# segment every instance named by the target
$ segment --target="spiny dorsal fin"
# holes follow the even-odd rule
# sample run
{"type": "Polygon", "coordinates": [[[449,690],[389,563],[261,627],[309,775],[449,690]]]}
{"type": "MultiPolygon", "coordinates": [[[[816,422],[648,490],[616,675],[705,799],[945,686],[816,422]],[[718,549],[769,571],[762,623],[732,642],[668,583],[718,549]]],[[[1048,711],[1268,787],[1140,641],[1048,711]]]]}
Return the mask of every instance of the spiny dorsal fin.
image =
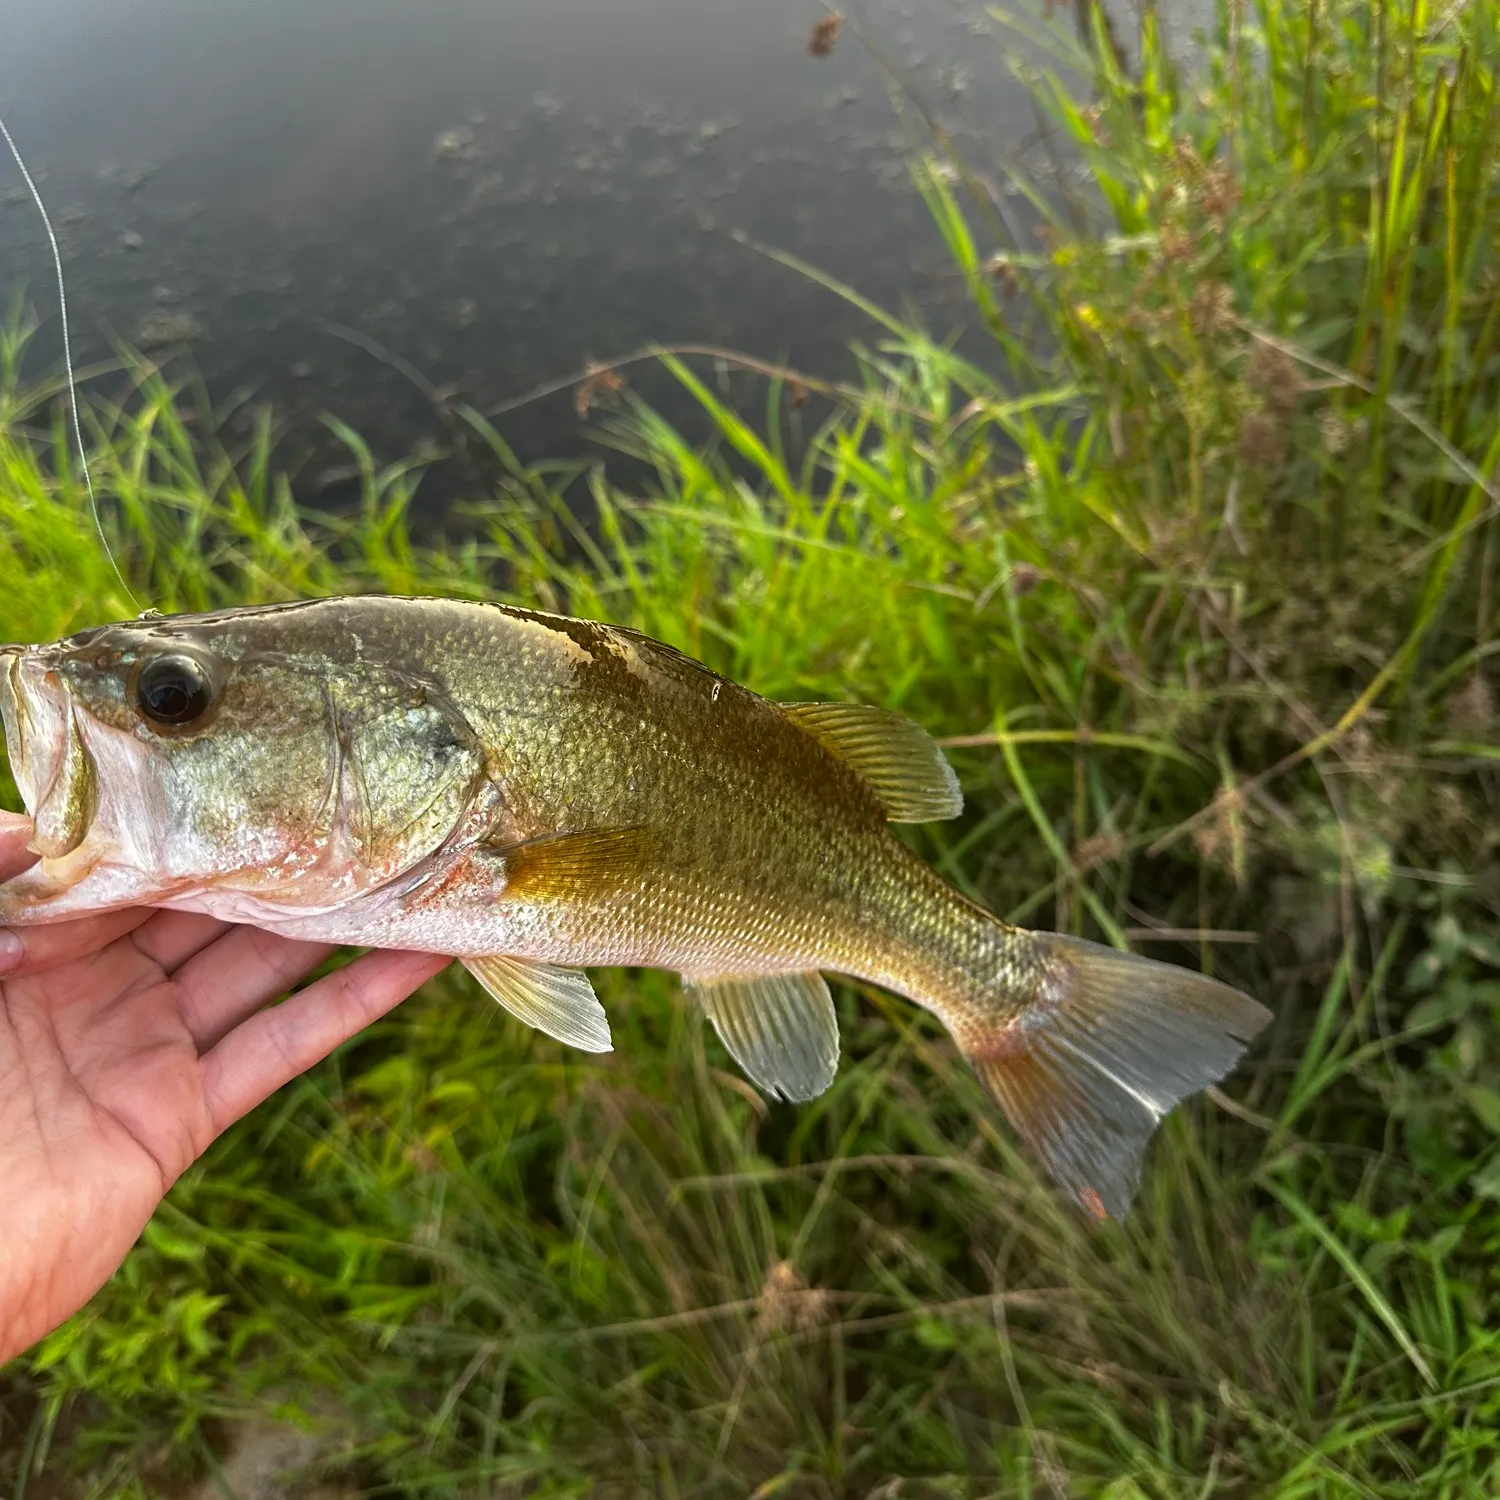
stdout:
{"type": "Polygon", "coordinates": [[[684,990],[701,1004],[725,1046],[748,1077],[771,1096],[801,1102],[815,1098],[829,1086],[837,1069],[839,1053],[837,1020],[829,990],[820,973],[815,972],[699,977],[683,976],[684,990]]]}
{"type": "Polygon", "coordinates": [[[876,792],[891,822],[921,822],[956,817],[962,809],[964,799],[955,774],[934,739],[918,724],[903,715],[874,706],[832,703],[792,703],[778,705],[803,728],[853,768],[876,792]]]}
{"type": "Polygon", "coordinates": [[[638,826],[592,829],[546,836],[493,850],[504,866],[505,895],[535,900],[561,900],[585,893],[593,896],[638,885],[642,872],[650,863],[652,845],[648,829],[638,826]]]}
{"type": "Polygon", "coordinates": [[[503,955],[463,958],[464,965],[496,1001],[518,1019],[560,1041],[587,1052],[600,1053],[613,1050],[608,1020],[585,972],[503,955]]]}

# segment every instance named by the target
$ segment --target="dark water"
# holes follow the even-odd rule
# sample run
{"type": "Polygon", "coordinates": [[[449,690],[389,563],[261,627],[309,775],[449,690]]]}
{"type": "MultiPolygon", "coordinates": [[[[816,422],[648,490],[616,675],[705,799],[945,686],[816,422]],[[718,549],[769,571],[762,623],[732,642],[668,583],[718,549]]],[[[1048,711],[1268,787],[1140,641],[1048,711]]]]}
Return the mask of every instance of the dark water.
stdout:
{"type": "MultiPolygon", "coordinates": [[[[965,318],[963,294],[907,175],[908,145],[879,64],[847,27],[829,59],[809,56],[808,31],[825,11],[808,0],[202,0],[36,0],[10,8],[0,60],[0,108],[40,183],[61,236],[80,358],[107,351],[110,331],[156,353],[185,349],[219,399],[249,389],[290,417],[293,444],[316,445],[314,413],[327,408],[361,430],[384,458],[440,433],[430,388],[486,410],[585,363],[655,340],[723,344],[824,374],[847,369],[847,342],[878,331],[836,297],[746,247],[737,231],[802,256],[892,308],[911,303],[944,332],[965,318]],[[410,364],[400,371],[371,348],[410,364]]],[[[1034,131],[1034,111],[1006,65],[1017,44],[967,0],[875,0],[855,12],[885,60],[963,142],[1003,151],[1034,131]]],[[[0,286],[24,280],[39,312],[55,310],[41,228],[8,163],[0,164],[0,286]]],[[[579,452],[585,440],[567,393],[508,414],[499,425],[527,457],[579,452]]],[[[305,474],[334,460],[324,441],[305,474]]]]}

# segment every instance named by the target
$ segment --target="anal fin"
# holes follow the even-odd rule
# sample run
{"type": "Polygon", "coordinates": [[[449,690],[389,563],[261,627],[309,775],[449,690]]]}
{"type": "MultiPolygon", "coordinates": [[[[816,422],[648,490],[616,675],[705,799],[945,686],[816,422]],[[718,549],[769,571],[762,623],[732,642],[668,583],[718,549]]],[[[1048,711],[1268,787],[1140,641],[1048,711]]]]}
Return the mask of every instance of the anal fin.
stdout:
{"type": "Polygon", "coordinates": [[[587,1052],[601,1053],[613,1050],[608,1019],[585,972],[503,955],[462,958],[462,962],[492,997],[520,1021],[562,1042],[587,1052]]]}
{"type": "Polygon", "coordinates": [[[839,1048],[837,1018],[827,984],[817,971],[682,978],[686,992],[700,1003],[731,1055],[750,1079],[769,1095],[803,1103],[826,1090],[837,1071],[839,1048]]]}

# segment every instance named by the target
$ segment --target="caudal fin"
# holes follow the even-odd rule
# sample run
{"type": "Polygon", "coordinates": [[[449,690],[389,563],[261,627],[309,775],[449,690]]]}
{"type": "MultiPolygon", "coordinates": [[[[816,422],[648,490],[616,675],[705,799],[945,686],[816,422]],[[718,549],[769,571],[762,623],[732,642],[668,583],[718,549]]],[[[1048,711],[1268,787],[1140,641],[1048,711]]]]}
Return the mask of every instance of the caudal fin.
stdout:
{"type": "Polygon", "coordinates": [[[1015,1127],[1061,1184],[1096,1217],[1124,1217],[1138,1188],[1144,1151],[1158,1123],[1179,1101],[1223,1077],[1235,1066],[1249,1042],[1271,1018],[1271,1013],[1248,996],[1198,973],[1061,934],[1033,934],[1043,948],[1039,994],[1019,1015],[1010,1009],[987,1036],[967,1028],[968,1060],[1015,1127]]]}

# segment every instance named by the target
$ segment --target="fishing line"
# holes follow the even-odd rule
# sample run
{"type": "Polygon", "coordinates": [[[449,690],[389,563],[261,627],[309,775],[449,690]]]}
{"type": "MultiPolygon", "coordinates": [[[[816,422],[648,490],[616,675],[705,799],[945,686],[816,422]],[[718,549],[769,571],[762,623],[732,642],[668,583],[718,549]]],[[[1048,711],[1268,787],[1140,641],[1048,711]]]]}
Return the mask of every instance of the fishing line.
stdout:
{"type": "Polygon", "coordinates": [[[57,286],[66,380],[73,431],[93,522],[99,539],[116,577],[132,607],[139,610],[139,603],[128,584],[105,535],[90,472],[80,421],[71,347],[63,268],[58,241],[41,195],[4,121],[0,117],[0,132],[14,159],[43,223],[52,253],[57,286]]]}

